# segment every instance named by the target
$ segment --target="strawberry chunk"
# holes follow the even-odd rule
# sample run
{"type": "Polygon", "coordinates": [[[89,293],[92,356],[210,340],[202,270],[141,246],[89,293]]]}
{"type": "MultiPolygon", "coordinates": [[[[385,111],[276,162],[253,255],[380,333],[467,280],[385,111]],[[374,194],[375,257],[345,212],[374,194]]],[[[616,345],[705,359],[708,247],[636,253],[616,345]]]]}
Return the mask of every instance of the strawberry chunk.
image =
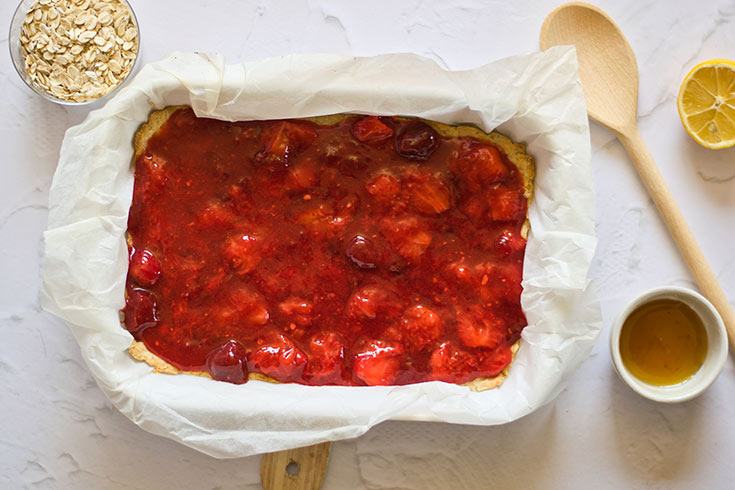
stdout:
{"type": "Polygon", "coordinates": [[[289,167],[288,174],[288,184],[292,189],[304,190],[308,189],[315,185],[318,181],[318,172],[316,160],[306,157],[299,161],[296,165],[289,167]]]}
{"type": "Polygon", "coordinates": [[[459,147],[449,158],[449,165],[453,172],[468,189],[473,192],[480,191],[488,186],[506,179],[510,174],[510,170],[503,161],[500,152],[495,146],[474,142],[463,142],[459,147]]]}
{"type": "Polygon", "coordinates": [[[238,234],[227,239],[224,246],[223,253],[224,257],[228,259],[231,265],[237,273],[243,275],[252,271],[259,263],[261,258],[258,252],[258,246],[256,238],[247,234],[242,235],[238,234]]]}
{"type": "Polygon", "coordinates": [[[506,328],[506,339],[511,344],[520,338],[521,331],[528,325],[526,317],[518,301],[507,300],[496,303],[493,308],[498,317],[501,318],[506,328]]]}
{"type": "Polygon", "coordinates": [[[227,195],[235,205],[232,209],[234,213],[235,210],[242,211],[247,210],[249,211],[253,209],[252,197],[249,182],[248,180],[243,179],[240,183],[230,185],[226,192],[227,195]]]}
{"type": "Polygon", "coordinates": [[[360,268],[371,269],[376,267],[376,265],[380,260],[380,254],[375,245],[374,241],[362,235],[356,235],[351,239],[346,248],[345,252],[348,258],[356,265],[360,268]]]}
{"type": "Polygon", "coordinates": [[[394,177],[384,173],[380,173],[367,182],[366,187],[367,192],[371,195],[375,203],[383,207],[388,207],[395,209],[403,207],[404,203],[399,199],[401,190],[401,183],[394,177]]]}
{"type": "Polygon", "coordinates": [[[398,253],[405,259],[410,262],[415,262],[422,256],[430,244],[431,242],[431,236],[427,233],[420,230],[416,230],[405,237],[397,246],[398,253]]]}
{"type": "Polygon", "coordinates": [[[319,223],[331,220],[334,214],[334,207],[330,204],[323,202],[311,202],[307,207],[306,205],[303,212],[296,217],[296,222],[307,228],[316,227],[319,223]]]}
{"type": "Polygon", "coordinates": [[[216,202],[211,204],[197,214],[196,219],[204,228],[217,228],[222,229],[230,227],[233,222],[238,218],[238,216],[233,207],[229,203],[221,202],[216,202]]]}
{"type": "Polygon", "coordinates": [[[377,116],[367,116],[360,119],[353,124],[351,128],[352,135],[359,141],[364,143],[377,144],[382,143],[390,139],[393,135],[393,130],[379,119],[377,116]]]}
{"type": "Polygon", "coordinates": [[[425,123],[418,121],[406,124],[402,127],[396,135],[395,142],[395,148],[398,154],[407,158],[415,160],[427,160],[439,145],[439,137],[435,130],[425,123]]]}
{"type": "Polygon", "coordinates": [[[293,323],[300,326],[309,326],[312,322],[311,316],[313,309],[313,305],[310,301],[300,298],[291,295],[278,305],[278,310],[290,320],[293,323]]]}
{"type": "Polygon", "coordinates": [[[493,221],[510,221],[522,219],[525,215],[527,205],[526,201],[521,192],[503,187],[498,187],[489,191],[489,196],[488,201],[490,208],[490,215],[493,221]]]}
{"type": "Polygon", "coordinates": [[[482,376],[489,377],[494,377],[501,373],[510,363],[512,359],[512,353],[510,347],[507,343],[501,343],[493,349],[479,352],[480,359],[479,362],[478,370],[482,376]]]}
{"type": "Polygon", "coordinates": [[[250,306],[249,308],[245,308],[243,311],[242,321],[248,324],[255,325],[264,325],[269,321],[270,315],[267,309],[263,304],[255,303],[250,306]]]}
{"type": "Polygon", "coordinates": [[[486,196],[479,194],[471,194],[463,199],[459,206],[460,211],[473,223],[478,226],[482,225],[484,221],[487,221],[488,215],[488,205],[486,196]]]}
{"type": "Polygon", "coordinates": [[[432,380],[443,381],[453,383],[465,383],[475,378],[478,369],[477,362],[474,356],[460,347],[452,341],[448,341],[441,344],[438,348],[433,351],[429,361],[430,367],[430,377],[432,380]]]}
{"type": "Polygon", "coordinates": [[[309,350],[310,354],[304,372],[304,379],[310,384],[322,385],[327,384],[346,384],[343,375],[345,351],[344,344],[340,338],[333,332],[319,332],[313,336],[309,345],[309,350]]]}
{"type": "Polygon", "coordinates": [[[297,347],[289,338],[282,334],[277,334],[273,339],[266,340],[264,344],[249,356],[248,361],[248,366],[250,370],[260,372],[279,381],[292,381],[300,379],[307,362],[307,358],[303,351],[297,347]]]}
{"type": "Polygon", "coordinates": [[[483,287],[480,293],[482,298],[488,301],[496,302],[500,300],[505,300],[513,302],[520,303],[520,296],[522,292],[522,265],[517,263],[509,264],[488,266],[486,272],[488,279],[484,281],[483,287]]]}
{"type": "Polygon", "coordinates": [[[205,263],[204,259],[200,257],[190,257],[178,254],[169,254],[167,258],[167,270],[175,271],[176,282],[181,290],[182,297],[188,300],[198,298],[203,291],[202,275],[204,275],[205,263]]]}
{"type": "Polygon", "coordinates": [[[378,174],[370,181],[366,185],[368,192],[380,200],[389,201],[399,193],[401,188],[400,184],[397,179],[390,175],[386,174],[378,174]]]}
{"type": "Polygon", "coordinates": [[[453,286],[459,286],[467,289],[471,291],[473,295],[481,294],[483,299],[490,301],[493,299],[492,294],[497,293],[497,289],[492,289],[498,282],[498,270],[500,266],[497,264],[488,262],[462,258],[463,259],[449,263],[444,269],[445,275],[453,286]]]}
{"type": "Polygon", "coordinates": [[[154,294],[144,289],[136,288],[132,288],[128,293],[124,310],[124,315],[126,328],[132,333],[138,333],[147,328],[153,327],[158,324],[157,302],[154,294]]]}
{"type": "Polygon", "coordinates": [[[255,155],[255,165],[270,164],[278,163],[287,166],[290,164],[289,160],[297,153],[311,146],[316,140],[317,134],[313,124],[306,122],[284,121],[275,121],[267,124],[262,133],[262,142],[264,146],[262,150],[255,155]]]}
{"type": "Polygon", "coordinates": [[[359,199],[356,194],[349,194],[342,198],[337,204],[337,212],[333,218],[329,223],[331,226],[333,233],[335,233],[342,229],[350,222],[356,211],[359,203],[359,199]]]}
{"type": "Polygon", "coordinates": [[[457,312],[457,330],[459,338],[465,346],[472,347],[478,347],[495,348],[504,340],[506,332],[505,326],[502,321],[495,316],[490,312],[480,306],[474,305],[457,312]]]}
{"type": "Polygon", "coordinates": [[[442,320],[436,313],[427,307],[422,305],[415,305],[406,310],[401,320],[402,337],[406,345],[416,350],[422,350],[437,341],[441,335],[443,330],[442,320]]]}
{"type": "Polygon", "coordinates": [[[270,320],[270,314],[266,306],[264,299],[256,292],[247,288],[243,287],[231,291],[220,300],[217,309],[211,314],[219,323],[226,324],[238,324],[242,323],[253,326],[258,325],[264,325],[270,320]]]}
{"type": "Polygon", "coordinates": [[[248,372],[246,351],[242,344],[234,340],[229,340],[215,349],[207,356],[206,365],[208,371],[215,380],[225,381],[235,384],[242,384],[248,381],[248,372]]]}
{"type": "Polygon", "coordinates": [[[476,277],[474,273],[473,268],[466,260],[460,260],[447,264],[444,268],[445,274],[448,279],[454,283],[465,284],[475,286],[476,277]]]}
{"type": "Polygon", "coordinates": [[[146,191],[150,190],[155,192],[161,190],[168,180],[166,168],[166,160],[160,156],[155,156],[150,153],[145,153],[136,160],[136,173],[140,176],[136,176],[136,180],[135,184],[137,188],[139,181],[143,187],[141,190],[146,191]]]}
{"type": "Polygon", "coordinates": [[[313,123],[304,121],[290,121],[286,123],[286,133],[290,144],[298,151],[303,151],[312,145],[317,139],[316,127],[313,123]]]}
{"type": "Polygon", "coordinates": [[[406,264],[402,258],[392,251],[386,242],[381,236],[373,235],[369,237],[365,235],[355,235],[348,243],[345,249],[345,254],[350,261],[356,266],[362,269],[367,269],[382,268],[394,272],[400,272],[406,264]]]}
{"type": "Polygon", "coordinates": [[[433,175],[420,174],[407,180],[406,186],[410,194],[411,203],[415,209],[422,213],[432,215],[439,214],[449,209],[452,204],[452,197],[449,188],[437,177],[433,175]]]}
{"type": "Polygon", "coordinates": [[[509,230],[503,230],[495,239],[493,242],[493,249],[502,256],[510,256],[523,251],[526,245],[526,240],[519,234],[509,230]]]}
{"type": "Polygon", "coordinates": [[[430,235],[424,230],[424,223],[415,217],[408,216],[396,219],[388,218],[383,220],[381,224],[382,231],[388,241],[391,245],[398,253],[402,257],[409,262],[417,262],[425,252],[431,243],[432,239],[430,235]]]}
{"type": "Polygon", "coordinates": [[[210,269],[201,277],[200,281],[203,291],[211,295],[217,295],[229,277],[224,268],[219,268],[217,269],[210,269]]]}
{"type": "Polygon", "coordinates": [[[335,205],[320,201],[308,201],[309,204],[301,207],[301,212],[296,218],[296,223],[302,225],[311,233],[315,235],[327,235],[334,236],[340,233],[349,222],[355,211],[357,203],[357,198],[353,195],[348,195],[342,199],[335,205]]]}
{"type": "Polygon", "coordinates": [[[375,319],[378,315],[389,317],[399,314],[400,306],[396,299],[397,295],[393,289],[386,285],[371,284],[363,286],[355,291],[349,298],[347,304],[347,314],[353,318],[375,319]]]}
{"type": "Polygon", "coordinates": [[[399,370],[404,352],[403,346],[396,342],[389,342],[378,340],[373,340],[365,344],[357,353],[354,357],[353,364],[353,375],[357,381],[371,386],[380,385],[389,385],[393,383],[399,374],[399,370]]]}
{"type": "Polygon", "coordinates": [[[269,297],[279,297],[289,296],[293,288],[294,280],[294,271],[291,266],[285,267],[276,260],[268,258],[261,261],[260,266],[251,273],[255,284],[259,290],[269,297]]]}
{"type": "Polygon", "coordinates": [[[143,286],[153,286],[158,280],[161,274],[161,265],[159,260],[148,250],[134,250],[130,260],[130,274],[137,283],[143,286]]]}

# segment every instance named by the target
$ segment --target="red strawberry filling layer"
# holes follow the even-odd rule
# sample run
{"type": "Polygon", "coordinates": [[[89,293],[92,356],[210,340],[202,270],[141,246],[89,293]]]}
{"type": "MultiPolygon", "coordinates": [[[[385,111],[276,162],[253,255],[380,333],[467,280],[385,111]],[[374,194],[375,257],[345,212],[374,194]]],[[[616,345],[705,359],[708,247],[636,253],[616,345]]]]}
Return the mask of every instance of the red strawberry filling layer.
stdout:
{"type": "Polygon", "coordinates": [[[132,242],[123,325],[154,354],[185,371],[207,371],[216,379],[240,384],[247,381],[248,373],[261,373],[281,381],[315,385],[398,385],[434,380],[458,383],[499,374],[511,361],[510,349],[527,323],[520,305],[523,258],[526,242],[520,233],[527,212],[521,175],[498,147],[469,137],[444,138],[422,121],[370,116],[351,116],[330,127],[297,120],[230,123],[196,117],[190,109],[177,110],[149,141],[144,153],[135,161],[135,184],[128,226],[132,242]]]}

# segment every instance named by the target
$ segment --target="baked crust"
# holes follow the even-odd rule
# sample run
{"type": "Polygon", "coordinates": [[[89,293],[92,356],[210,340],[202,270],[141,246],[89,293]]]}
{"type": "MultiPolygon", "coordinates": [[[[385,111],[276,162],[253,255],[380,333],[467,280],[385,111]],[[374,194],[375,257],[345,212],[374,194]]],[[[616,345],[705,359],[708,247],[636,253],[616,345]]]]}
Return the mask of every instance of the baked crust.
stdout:
{"type": "MultiPolygon", "coordinates": [[[[530,205],[533,192],[533,181],[535,177],[535,168],[533,158],[525,152],[525,145],[518,143],[514,143],[510,138],[495,131],[489,134],[474,126],[466,125],[451,125],[422,119],[442,136],[449,137],[470,137],[493,144],[501,148],[509,160],[515,165],[522,177],[524,186],[524,196],[530,205]]],[[[178,105],[151,112],[148,121],[142,125],[134,137],[135,159],[145,151],[148,141],[167,121],[173,113],[188,106],[178,105]]],[[[182,371],[149,351],[143,342],[134,340],[128,350],[133,359],[148,363],[155,372],[169,374],[186,374],[212,378],[207,371],[182,371]]],[[[501,373],[494,377],[477,378],[461,385],[468,387],[471,391],[480,392],[500,386],[508,375],[516,354],[520,346],[520,339],[511,346],[511,361],[501,373]]],[[[337,114],[307,118],[303,118],[319,125],[334,125],[352,114],[337,114]]],[[[248,379],[276,383],[280,382],[268,376],[258,373],[249,373],[248,379]]],[[[521,230],[522,237],[527,238],[529,227],[529,221],[527,217],[521,230]]]]}

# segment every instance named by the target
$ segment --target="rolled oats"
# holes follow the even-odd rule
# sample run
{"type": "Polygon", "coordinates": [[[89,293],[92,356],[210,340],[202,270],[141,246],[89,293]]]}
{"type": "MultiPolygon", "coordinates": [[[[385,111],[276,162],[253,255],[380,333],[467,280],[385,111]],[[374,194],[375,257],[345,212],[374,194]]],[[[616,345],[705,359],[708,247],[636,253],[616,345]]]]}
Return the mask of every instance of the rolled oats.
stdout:
{"type": "Polygon", "coordinates": [[[112,90],[129,74],[138,52],[138,31],[128,7],[119,0],[36,0],[30,8],[21,27],[20,44],[25,62],[25,69],[33,83],[55,97],[68,101],[83,102],[98,98],[112,90]]]}

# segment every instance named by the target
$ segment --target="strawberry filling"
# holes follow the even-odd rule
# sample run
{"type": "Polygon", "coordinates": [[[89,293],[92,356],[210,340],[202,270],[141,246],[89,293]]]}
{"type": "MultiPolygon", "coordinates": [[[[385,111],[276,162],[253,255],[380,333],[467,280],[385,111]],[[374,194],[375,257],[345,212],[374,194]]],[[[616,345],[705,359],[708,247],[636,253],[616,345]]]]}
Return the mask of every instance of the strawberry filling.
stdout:
{"type": "Polygon", "coordinates": [[[281,381],[315,385],[394,385],[436,380],[457,383],[497,375],[511,362],[510,348],[527,323],[519,302],[526,240],[520,234],[527,211],[521,175],[498,147],[467,137],[443,137],[421,120],[355,115],[329,127],[299,120],[228,122],[197,118],[190,109],[177,110],[149,142],[135,164],[135,184],[128,225],[131,244],[123,325],[153,353],[184,371],[208,371],[214,379],[240,384],[253,372],[281,381]]]}

